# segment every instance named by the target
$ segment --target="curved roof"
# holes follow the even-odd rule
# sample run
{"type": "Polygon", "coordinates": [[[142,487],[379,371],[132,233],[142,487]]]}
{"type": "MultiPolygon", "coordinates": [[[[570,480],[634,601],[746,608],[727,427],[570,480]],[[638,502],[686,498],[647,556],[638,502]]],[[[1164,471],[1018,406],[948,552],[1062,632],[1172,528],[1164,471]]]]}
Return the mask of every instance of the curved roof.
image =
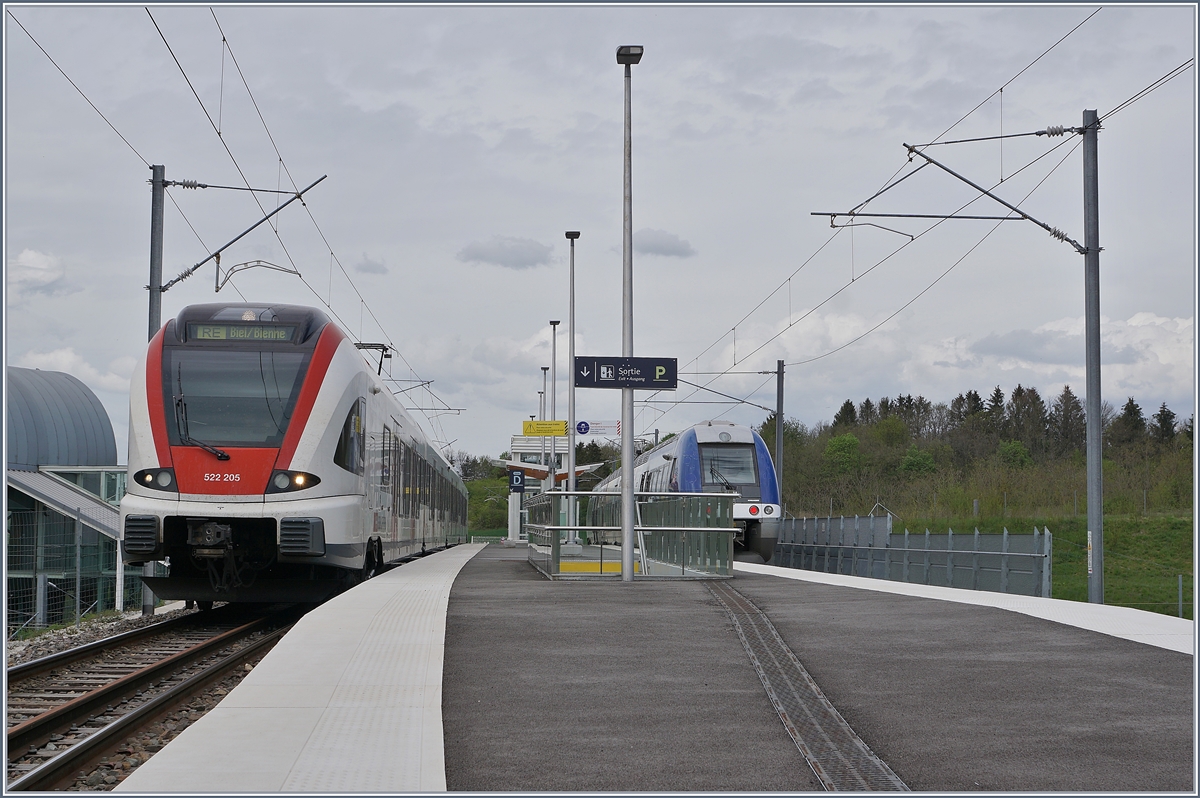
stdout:
{"type": "Polygon", "coordinates": [[[34,470],[41,465],[105,466],[118,464],[114,432],[108,414],[94,393],[77,378],[63,372],[7,367],[7,465],[9,469],[34,470]]]}

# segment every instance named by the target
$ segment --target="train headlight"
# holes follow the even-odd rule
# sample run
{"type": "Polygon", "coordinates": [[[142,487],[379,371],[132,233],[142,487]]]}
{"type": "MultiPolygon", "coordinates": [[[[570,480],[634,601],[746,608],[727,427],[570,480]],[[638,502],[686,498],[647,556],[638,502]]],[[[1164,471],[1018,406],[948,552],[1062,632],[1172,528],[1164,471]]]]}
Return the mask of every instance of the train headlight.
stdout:
{"type": "Polygon", "coordinates": [[[173,468],[155,468],[138,471],[134,474],[133,479],[135,483],[151,489],[169,491],[176,491],[177,487],[173,468]]]}
{"type": "Polygon", "coordinates": [[[759,508],[758,505],[751,505],[748,510],[749,514],[752,516],[757,516],[759,512],[759,508]]]}
{"type": "Polygon", "coordinates": [[[270,494],[296,491],[313,487],[320,483],[320,478],[313,474],[305,472],[279,470],[274,472],[267,486],[266,493],[270,494]]]}
{"type": "Polygon", "coordinates": [[[773,514],[774,510],[773,506],[769,505],[765,505],[763,509],[765,514],[769,515],[773,514]]]}

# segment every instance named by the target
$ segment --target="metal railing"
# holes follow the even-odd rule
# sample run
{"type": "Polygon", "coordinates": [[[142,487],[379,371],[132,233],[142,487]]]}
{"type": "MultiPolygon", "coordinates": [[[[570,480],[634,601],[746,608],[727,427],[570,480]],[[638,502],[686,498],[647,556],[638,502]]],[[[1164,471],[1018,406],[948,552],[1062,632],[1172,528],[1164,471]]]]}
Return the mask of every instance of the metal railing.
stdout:
{"type": "MultiPolygon", "coordinates": [[[[740,531],[731,519],[736,494],[695,494],[636,492],[637,507],[634,531],[634,578],[674,578],[695,579],[732,577],[734,536],[740,531]]],[[[550,578],[621,578],[622,534],[620,523],[620,493],[549,491],[526,500],[529,562],[550,578]]]]}
{"type": "Polygon", "coordinates": [[[771,565],[913,583],[1044,597],[1051,596],[1053,538],[1047,527],[1040,531],[1035,526],[1032,535],[1015,535],[1004,528],[1002,534],[960,533],[930,534],[893,533],[891,517],[862,517],[792,518],[782,522],[771,565]]]}
{"type": "MultiPolygon", "coordinates": [[[[6,572],[7,637],[11,639],[23,630],[78,622],[85,614],[141,605],[141,568],[124,568],[123,579],[118,581],[117,541],[74,519],[47,508],[36,510],[10,510],[7,515],[6,572]]],[[[156,565],[156,570],[165,573],[162,565],[156,565]]]]}

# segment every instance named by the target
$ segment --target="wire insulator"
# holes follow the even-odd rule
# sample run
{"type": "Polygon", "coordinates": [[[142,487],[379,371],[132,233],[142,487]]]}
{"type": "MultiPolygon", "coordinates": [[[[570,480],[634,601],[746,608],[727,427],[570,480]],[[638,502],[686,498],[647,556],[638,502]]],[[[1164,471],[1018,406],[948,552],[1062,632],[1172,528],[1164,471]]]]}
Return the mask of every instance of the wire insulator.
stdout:
{"type": "Polygon", "coordinates": [[[1051,137],[1063,136],[1066,128],[1062,125],[1052,125],[1054,126],[1049,126],[1043,131],[1038,131],[1038,135],[1045,135],[1051,137]]]}
{"type": "Polygon", "coordinates": [[[1057,240],[1061,241],[1065,241],[1066,237],[1067,237],[1065,233],[1057,228],[1052,228],[1050,231],[1050,235],[1057,240]]]}
{"type": "Polygon", "coordinates": [[[198,182],[199,181],[193,179],[191,180],[187,180],[175,181],[175,184],[181,187],[190,189],[207,188],[207,186],[198,182]]]}

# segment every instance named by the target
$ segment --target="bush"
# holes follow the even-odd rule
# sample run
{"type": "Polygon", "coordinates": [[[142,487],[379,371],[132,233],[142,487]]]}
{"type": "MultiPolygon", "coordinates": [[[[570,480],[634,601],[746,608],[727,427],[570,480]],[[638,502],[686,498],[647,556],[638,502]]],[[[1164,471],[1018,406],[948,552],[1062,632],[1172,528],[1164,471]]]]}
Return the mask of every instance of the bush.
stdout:
{"type": "Polygon", "coordinates": [[[909,448],[900,463],[899,470],[904,473],[912,475],[932,473],[937,469],[933,457],[929,452],[920,451],[914,443],[909,448]]]}
{"type": "Polygon", "coordinates": [[[1006,466],[1013,469],[1022,469],[1033,465],[1033,459],[1025,445],[1019,441],[1005,441],[1000,444],[998,451],[1001,462],[1006,466]]]}
{"type": "Polygon", "coordinates": [[[853,434],[848,433],[831,438],[825,447],[824,458],[827,465],[834,474],[848,474],[855,473],[861,465],[861,458],[859,452],[859,440],[853,434]]]}

